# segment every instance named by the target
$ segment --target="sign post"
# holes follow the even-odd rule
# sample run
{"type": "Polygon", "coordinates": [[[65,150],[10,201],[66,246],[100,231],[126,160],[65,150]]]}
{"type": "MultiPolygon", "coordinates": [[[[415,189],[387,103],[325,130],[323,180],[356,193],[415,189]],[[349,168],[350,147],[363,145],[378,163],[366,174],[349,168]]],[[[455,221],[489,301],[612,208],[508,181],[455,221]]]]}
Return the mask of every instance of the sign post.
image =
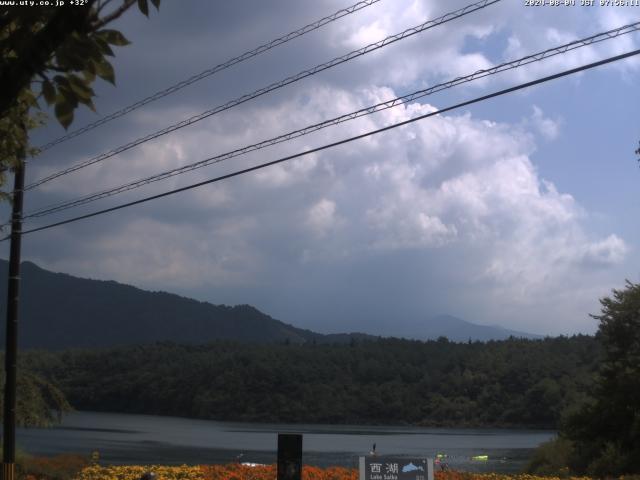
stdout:
{"type": "Polygon", "coordinates": [[[378,456],[363,456],[359,457],[359,480],[434,480],[434,466],[433,459],[425,458],[411,458],[378,456]]]}
{"type": "Polygon", "coordinates": [[[277,480],[301,480],[302,470],[302,434],[278,434],[277,470],[277,480]]]}

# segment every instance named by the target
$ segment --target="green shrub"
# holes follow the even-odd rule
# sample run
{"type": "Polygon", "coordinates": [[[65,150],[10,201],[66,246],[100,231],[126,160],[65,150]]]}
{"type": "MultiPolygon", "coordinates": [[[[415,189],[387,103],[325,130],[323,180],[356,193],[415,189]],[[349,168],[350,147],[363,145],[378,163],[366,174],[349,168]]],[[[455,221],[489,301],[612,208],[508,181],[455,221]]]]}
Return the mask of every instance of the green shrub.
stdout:
{"type": "Polygon", "coordinates": [[[557,437],[540,445],[534,452],[526,468],[526,473],[543,476],[558,476],[562,478],[568,477],[570,473],[568,465],[572,454],[573,448],[571,441],[561,437],[557,437]]]}

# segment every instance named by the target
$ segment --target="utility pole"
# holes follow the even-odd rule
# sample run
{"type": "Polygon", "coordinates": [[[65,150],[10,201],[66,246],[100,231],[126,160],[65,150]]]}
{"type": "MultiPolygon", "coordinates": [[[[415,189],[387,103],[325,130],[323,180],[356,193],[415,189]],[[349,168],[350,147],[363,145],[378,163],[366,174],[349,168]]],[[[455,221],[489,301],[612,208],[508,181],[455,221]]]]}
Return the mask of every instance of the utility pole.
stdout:
{"type": "Polygon", "coordinates": [[[10,244],[9,272],[8,281],[6,328],[5,369],[3,432],[3,459],[0,480],[15,480],[15,441],[16,419],[16,386],[17,364],[17,333],[20,279],[20,261],[24,179],[25,163],[23,154],[14,170],[14,182],[10,244]]]}

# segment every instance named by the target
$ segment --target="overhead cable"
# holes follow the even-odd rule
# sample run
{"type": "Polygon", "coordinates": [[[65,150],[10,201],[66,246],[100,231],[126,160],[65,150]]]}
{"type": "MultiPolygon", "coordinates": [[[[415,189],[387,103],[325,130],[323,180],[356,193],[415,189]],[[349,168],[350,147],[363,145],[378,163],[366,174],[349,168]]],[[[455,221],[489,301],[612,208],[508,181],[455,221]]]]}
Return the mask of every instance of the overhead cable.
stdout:
{"type": "MultiPolygon", "coordinates": [[[[374,135],[453,110],[537,85],[553,80],[617,61],[640,54],[640,49],[632,51],[541,78],[479,97],[403,121],[345,139],[274,160],[200,182],[112,207],[34,228],[22,231],[21,235],[37,232],[115,211],[172,195],[181,192],[224,180],[291,160],[297,158],[318,152],[374,135]]],[[[2,241],[11,238],[7,235],[2,241]]]]}
{"type": "Polygon", "coordinates": [[[640,30],[640,21],[574,41],[486,69],[479,70],[472,74],[459,77],[443,83],[383,102],[346,114],[327,120],[266,140],[193,163],[179,167],[85,196],[51,205],[26,213],[22,219],[46,216],[61,211],[115,195],[181,174],[230,159],[245,154],[300,137],[319,130],[367,115],[412,102],[418,99],[455,86],[505,71],[513,69],[582,47],[617,37],[640,30]]]}
{"type": "Polygon", "coordinates": [[[242,54],[192,76],[169,87],[108,115],[83,127],[70,132],[37,148],[39,154],[54,146],[85,133],[133,111],[154,101],[174,93],[190,85],[239,63],[247,60],[288,42],[294,39],[348,15],[379,2],[381,0],[363,0],[303,27],[255,48],[242,54]]]}
{"type": "Polygon", "coordinates": [[[481,0],[458,10],[445,14],[433,20],[428,21],[399,33],[351,52],[345,55],[303,71],[233,100],[155,132],[82,162],[49,175],[26,186],[24,190],[29,190],[61,176],[68,174],[88,166],[105,160],[146,142],[193,124],[211,116],[249,101],[263,95],[343,63],[424,31],[485,8],[503,0],[481,0]]]}

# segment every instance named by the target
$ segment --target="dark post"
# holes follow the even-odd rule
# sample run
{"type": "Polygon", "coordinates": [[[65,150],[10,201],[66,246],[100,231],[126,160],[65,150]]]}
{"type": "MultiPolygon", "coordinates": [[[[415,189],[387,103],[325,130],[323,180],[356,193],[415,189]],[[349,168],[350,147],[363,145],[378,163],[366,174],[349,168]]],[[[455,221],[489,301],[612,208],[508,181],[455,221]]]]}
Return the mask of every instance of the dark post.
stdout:
{"type": "Polygon", "coordinates": [[[5,366],[4,410],[3,425],[3,449],[2,480],[15,480],[15,454],[16,398],[17,330],[19,295],[20,272],[21,226],[22,220],[24,177],[24,162],[14,168],[14,184],[10,246],[9,270],[7,304],[6,331],[5,366]]]}
{"type": "Polygon", "coordinates": [[[277,472],[277,480],[301,480],[302,466],[302,434],[278,434],[278,449],[277,472]]]}

